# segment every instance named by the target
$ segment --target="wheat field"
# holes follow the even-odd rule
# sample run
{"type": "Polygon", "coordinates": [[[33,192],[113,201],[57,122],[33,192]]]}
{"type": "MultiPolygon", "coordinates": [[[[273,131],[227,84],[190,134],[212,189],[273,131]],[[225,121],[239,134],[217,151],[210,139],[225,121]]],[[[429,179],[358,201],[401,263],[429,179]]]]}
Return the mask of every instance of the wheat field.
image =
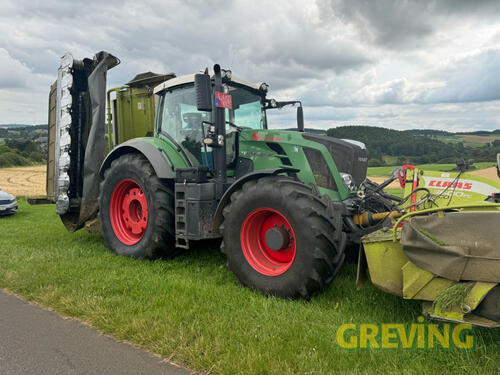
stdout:
{"type": "Polygon", "coordinates": [[[46,165],[38,165],[36,166],[6,168],[0,168],[0,189],[7,192],[15,195],[18,197],[39,197],[46,196],[46,165]]]}

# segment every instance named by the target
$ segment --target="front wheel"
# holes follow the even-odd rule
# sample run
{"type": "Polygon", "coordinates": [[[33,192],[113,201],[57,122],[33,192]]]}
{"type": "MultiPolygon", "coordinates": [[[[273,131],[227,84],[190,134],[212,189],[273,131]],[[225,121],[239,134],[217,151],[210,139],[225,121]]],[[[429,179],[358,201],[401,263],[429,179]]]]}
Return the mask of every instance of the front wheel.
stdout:
{"type": "Polygon", "coordinates": [[[174,237],[173,192],[167,181],[163,181],[158,178],[149,162],[142,155],[128,154],[118,158],[112,162],[110,168],[105,171],[104,179],[101,185],[99,204],[99,215],[102,233],[107,247],[117,254],[137,258],[151,259],[160,253],[170,256],[174,251],[174,237]]]}
{"type": "Polygon", "coordinates": [[[237,277],[242,284],[268,295],[275,295],[287,298],[301,297],[306,299],[326,288],[332,281],[344,260],[345,235],[340,228],[336,228],[327,211],[328,203],[314,189],[298,181],[284,177],[266,177],[245,183],[241,189],[233,193],[230,204],[223,211],[224,221],[220,230],[223,235],[222,252],[226,254],[229,268],[237,277]]]}

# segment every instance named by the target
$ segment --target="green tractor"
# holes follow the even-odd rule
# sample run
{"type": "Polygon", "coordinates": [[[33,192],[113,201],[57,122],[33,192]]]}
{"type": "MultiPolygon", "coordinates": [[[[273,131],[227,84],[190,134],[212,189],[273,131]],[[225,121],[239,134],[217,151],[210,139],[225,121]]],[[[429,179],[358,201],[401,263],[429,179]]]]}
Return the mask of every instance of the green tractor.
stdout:
{"type": "MultiPolygon", "coordinates": [[[[310,298],[330,285],[345,260],[347,249],[358,249],[363,242],[385,244],[390,230],[397,231],[396,219],[439,205],[440,194],[431,194],[419,172],[407,166],[395,171],[390,179],[379,186],[366,179],[368,152],[362,143],[305,132],[301,101],[281,102],[267,98],[268,85],[264,83],[249,83],[216,65],[209,71],[180,76],[148,74],[136,77],[129,85],[108,91],[108,127],[105,127],[106,71],[120,62],[113,56],[102,51],[92,59],[76,60],[68,54],[63,57],[53,92],[56,104],[51,129],[54,151],[49,161],[53,173],[48,176],[57,212],[68,229],[75,230],[98,218],[106,246],[118,255],[149,259],[158,256],[172,256],[181,249],[188,249],[194,241],[222,238],[221,250],[227,257],[227,265],[242,284],[266,294],[289,298],[310,298]],[[297,105],[297,130],[272,130],[266,114],[287,105],[297,105]],[[407,191],[404,199],[391,195],[382,189],[398,178],[407,191]]],[[[386,279],[399,281],[392,287],[399,295],[399,288],[407,287],[403,280],[402,267],[408,263],[398,239],[395,243],[398,261],[386,279]]],[[[500,185],[491,181],[489,192],[475,198],[475,203],[490,214],[487,219],[499,220],[500,204],[486,201],[492,192],[500,192],[500,185]]],[[[380,249],[365,255],[361,245],[358,274],[368,267],[370,275],[384,273],[384,263],[373,261],[380,249]]],[[[488,280],[494,285],[486,291],[483,287],[478,305],[500,280],[488,280]]],[[[454,209],[444,211],[460,212],[462,208],[451,205],[454,209]]],[[[460,278],[442,287],[462,282],[460,278]]],[[[455,188],[449,202],[454,204],[455,188]]],[[[395,292],[385,285],[379,285],[390,292],[395,292]]],[[[435,271],[431,278],[441,278],[435,271]]]]}

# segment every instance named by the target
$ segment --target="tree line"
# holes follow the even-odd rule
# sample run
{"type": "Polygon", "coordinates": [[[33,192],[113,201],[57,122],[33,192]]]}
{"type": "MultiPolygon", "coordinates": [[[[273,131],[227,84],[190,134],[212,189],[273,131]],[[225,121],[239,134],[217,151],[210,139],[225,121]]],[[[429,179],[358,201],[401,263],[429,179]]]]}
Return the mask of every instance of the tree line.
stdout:
{"type": "Polygon", "coordinates": [[[4,167],[23,166],[44,163],[46,162],[46,150],[42,150],[32,140],[26,140],[6,139],[4,144],[0,146],[0,168],[4,167]]]}
{"type": "MultiPolygon", "coordinates": [[[[430,131],[425,135],[419,135],[413,131],[400,131],[378,127],[364,126],[343,126],[327,130],[327,135],[331,137],[352,139],[365,143],[370,154],[369,165],[374,166],[386,165],[383,156],[397,157],[396,165],[409,161],[416,164],[437,163],[453,163],[458,159],[473,159],[477,162],[484,161],[496,161],[496,153],[500,153],[500,141],[495,141],[480,147],[467,147],[461,142],[448,143],[431,137],[438,132],[442,134],[448,132],[430,131]]],[[[452,135],[455,133],[447,133],[452,135]]]]}

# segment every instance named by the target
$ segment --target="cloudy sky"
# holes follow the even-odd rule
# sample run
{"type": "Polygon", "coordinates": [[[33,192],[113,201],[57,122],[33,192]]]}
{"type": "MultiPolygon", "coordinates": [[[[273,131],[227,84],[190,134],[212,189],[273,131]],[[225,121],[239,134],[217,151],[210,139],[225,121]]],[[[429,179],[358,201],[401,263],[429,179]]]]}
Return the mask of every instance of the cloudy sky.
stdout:
{"type": "MultiPolygon", "coordinates": [[[[500,1],[438,0],[434,1],[416,0],[318,0],[314,1],[284,0],[267,1],[129,0],[0,0],[0,123],[46,124],[48,89],[55,79],[60,56],[69,51],[77,58],[90,57],[100,50],[107,50],[120,58],[123,63],[109,72],[108,87],[126,82],[139,72],[150,71],[161,73],[174,72],[178,75],[196,71],[215,62],[250,81],[264,81],[270,84],[270,96],[280,99],[300,98],[305,106],[306,126],[320,128],[356,124],[391,127],[396,129],[427,128],[461,131],[500,128],[500,1]]],[[[272,116],[273,127],[288,126],[293,123],[294,113],[285,110],[272,116]]]]}

